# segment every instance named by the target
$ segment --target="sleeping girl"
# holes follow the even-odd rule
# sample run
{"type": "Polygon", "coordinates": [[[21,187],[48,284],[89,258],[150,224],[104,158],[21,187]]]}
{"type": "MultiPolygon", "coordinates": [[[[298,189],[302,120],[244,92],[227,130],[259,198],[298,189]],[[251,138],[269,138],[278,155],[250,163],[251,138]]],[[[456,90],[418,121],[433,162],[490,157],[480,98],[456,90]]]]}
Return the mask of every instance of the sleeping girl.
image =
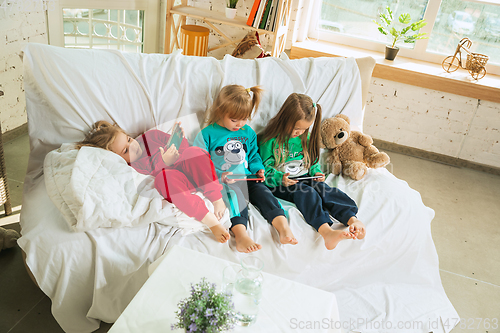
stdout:
{"type": "Polygon", "coordinates": [[[191,147],[185,138],[183,138],[178,151],[175,145],[166,148],[170,135],[158,130],[150,130],[143,134],[136,140],[131,137],[121,128],[106,121],[97,121],[84,140],[78,143],[76,147],[88,146],[106,149],[119,155],[131,166],[141,174],[151,175],[155,177],[155,187],[166,200],[174,204],[183,212],[208,226],[217,240],[222,243],[227,242],[230,237],[229,233],[219,221],[224,214],[226,207],[222,199],[222,187],[217,179],[214,166],[207,152],[197,147],[191,147]],[[200,190],[214,205],[214,213],[209,211],[202,198],[192,192],[200,190]]]}

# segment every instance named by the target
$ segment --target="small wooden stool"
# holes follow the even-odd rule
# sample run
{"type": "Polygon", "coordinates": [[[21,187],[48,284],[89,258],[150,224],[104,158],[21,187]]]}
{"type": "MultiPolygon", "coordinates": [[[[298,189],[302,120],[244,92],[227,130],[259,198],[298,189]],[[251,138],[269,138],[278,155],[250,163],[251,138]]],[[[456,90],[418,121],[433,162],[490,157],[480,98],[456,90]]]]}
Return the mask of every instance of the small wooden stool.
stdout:
{"type": "Polygon", "coordinates": [[[207,56],[208,50],[208,42],[210,31],[208,28],[196,25],[182,25],[181,28],[181,41],[180,46],[183,50],[183,55],[200,56],[207,56]]]}

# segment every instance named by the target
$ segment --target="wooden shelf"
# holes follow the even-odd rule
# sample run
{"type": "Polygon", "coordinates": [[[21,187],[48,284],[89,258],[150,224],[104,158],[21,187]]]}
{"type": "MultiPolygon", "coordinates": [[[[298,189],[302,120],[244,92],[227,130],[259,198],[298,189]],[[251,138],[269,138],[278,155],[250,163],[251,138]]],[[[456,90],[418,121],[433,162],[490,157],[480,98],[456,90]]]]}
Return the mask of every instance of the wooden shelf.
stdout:
{"type": "Polygon", "coordinates": [[[273,31],[259,29],[246,25],[247,17],[237,16],[233,19],[226,18],[225,13],[206,9],[189,6],[187,4],[187,0],[183,0],[181,5],[177,6],[173,6],[174,0],[167,0],[167,9],[165,41],[165,53],[170,53],[177,48],[179,48],[179,36],[180,26],[186,24],[186,17],[201,20],[206,24],[214,31],[223,37],[228,42],[209,48],[209,52],[230,45],[237,46],[241,39],[234,39],[221,31],[213,24],[221,24],[256,31],[260,34],[264,34],[271,35],[273,40],[272,51],[272,56],[277,56],[285,49],[286,38],[291,11],[291,0],[280,0],[278,12],[277,22],[284,22],[273,31]],[[174,22],[172,15],[179,15],[180,18],[177,25],[174,22]]]}
{"type": "Polygon", "coordinates": [[[212,11],[200,8],[185,6],[179,6],[172,8],[171,13],[189,17],[202,20],[206,20],[215,23],[219,23],[232,26],[239,27],[244,27],[249,29],[256,30],[260,33],[271,33],[266,30],[256,29],[247,25],[246,24],[247,18],[239,16],[237,16],[233,19],[226,18],[225,14],[221,12],[212,11]]]}

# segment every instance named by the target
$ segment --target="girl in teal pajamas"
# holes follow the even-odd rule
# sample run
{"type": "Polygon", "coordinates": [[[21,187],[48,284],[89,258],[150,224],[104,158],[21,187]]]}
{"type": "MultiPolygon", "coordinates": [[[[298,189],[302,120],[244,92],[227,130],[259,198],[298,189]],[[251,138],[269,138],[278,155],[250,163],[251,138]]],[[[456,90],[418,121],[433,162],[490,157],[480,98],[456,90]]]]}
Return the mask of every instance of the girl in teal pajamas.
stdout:
{"type": "Polygon", "coordinates": [[[298,244],[288,224],[284,211],[276,198],[263,182],[249,181],[237,181],[226,178],[231,174],[255,174],[263,177],[265,168],[258,153],[257,138],[256,133],[246,123],[258,107],[262,92],[260,87],[245,88],[239,85],[229,85],[222,88],[211,108],[207,126],[196,137],[194,144],[208,151],[214,164],[219,180],[236,194],[235,200],[230,200],[227,204],[231,211],[231,231],[235,234],[236,248],[239,252],[247,253],[259,250],[261,246],[249,237],[247,232],[248,212],[246,199],[258,208],[264,218],[275,227],[280,236],[280,243],[285,244],[298,244]]]}

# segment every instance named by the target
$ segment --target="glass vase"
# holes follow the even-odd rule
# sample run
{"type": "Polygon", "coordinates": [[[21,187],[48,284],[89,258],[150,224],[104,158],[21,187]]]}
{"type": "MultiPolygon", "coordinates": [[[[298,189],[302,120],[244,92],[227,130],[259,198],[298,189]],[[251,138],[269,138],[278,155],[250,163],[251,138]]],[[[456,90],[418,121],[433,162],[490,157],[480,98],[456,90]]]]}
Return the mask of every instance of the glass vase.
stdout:
{"type": "Polygon", "coordinates": [[[238,274],[234,288],[233,300],[234,302],[236,315],[235,316],[237,324],[241,326],[248,326],[256,321],[258,310],[262,295],[262,290],[263,276],[261,272],[264,264],[262,260],[256,257],[249,256],[241,260],[242,269],[238,274]]]}

